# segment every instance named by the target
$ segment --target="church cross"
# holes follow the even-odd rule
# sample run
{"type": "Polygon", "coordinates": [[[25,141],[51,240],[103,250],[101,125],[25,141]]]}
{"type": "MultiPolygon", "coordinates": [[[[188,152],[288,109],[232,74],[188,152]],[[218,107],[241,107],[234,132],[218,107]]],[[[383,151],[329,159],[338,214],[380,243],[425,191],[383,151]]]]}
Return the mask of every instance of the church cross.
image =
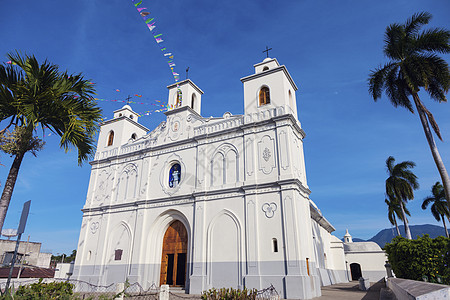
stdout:
{"type": "Polygon", "coordinates": [[[267,59],[269,57],[269,53],[268,55],[270,49],[271,51],[272,49],[273,48],[268,48],[266,45],[266,50],[263,51],[263,54],[265,51],[267,55],[267,59]]]}
{"type": "Polygon", "coordinates": [[[127,98],[124,99],[128,102],[125,103],[128,105],[131,101],[130,102],[131,97],[129,94],[127,98]]]}
{"type": "Polygon", "coordinates": [[[186,79],[188,79],[189,66],[188,68],[187,66],[186,73],[186,79]]]}

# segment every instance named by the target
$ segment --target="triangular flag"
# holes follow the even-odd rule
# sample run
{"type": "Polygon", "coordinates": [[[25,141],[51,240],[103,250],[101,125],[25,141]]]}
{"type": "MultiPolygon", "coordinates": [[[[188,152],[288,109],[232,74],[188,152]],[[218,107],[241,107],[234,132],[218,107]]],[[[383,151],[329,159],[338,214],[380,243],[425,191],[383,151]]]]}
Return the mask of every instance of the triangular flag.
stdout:
{"type": "Polygon", "coordinates": [[[172,55],[172,53],[165,53],[164,56],[168,56],[172,55]]]}
{"type": "Polygon", "coordinates": [[[137,3],[133,5],[135,5],[135,7],[136,7],[142,4],[142,0],[137,3]]]}
{"type": "Polygon", "coordinates": [[[142,12],[139,14],[143,17],[147,16],[151,13],[147,12],[142,12]]]}
{"type": "Polygon", "coordinates": [[[140,12],[145,9],[148,9],[146,8],[137,8],[138,12],[140,12]]]}
{"type": "MultiPolygon", "coordinates": [[[[151,19],[148,19],[144,22],[147,24],[151,22],[151,21],[155,19],[153,18],[149,18],[151,19]]],[[[155,23],[151,24],[152,25],[155,23]]]]}

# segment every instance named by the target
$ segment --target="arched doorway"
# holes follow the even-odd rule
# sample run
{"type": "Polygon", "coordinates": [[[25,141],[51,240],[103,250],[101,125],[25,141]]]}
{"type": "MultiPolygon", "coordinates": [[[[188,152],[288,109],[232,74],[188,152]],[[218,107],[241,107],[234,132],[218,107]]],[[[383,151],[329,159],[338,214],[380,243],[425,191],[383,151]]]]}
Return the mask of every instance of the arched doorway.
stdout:
{"type": "Polygon", "coordinates": [[[187,250],[188,238],[185,226],[179,221],[173,221],[168,228],[164,236],[161,262],[160,285],[166,284],[172,286],[183,286],[184,288],[186,277],[187,255],[187,250]]]}
{"type": "Polygon", "coordinates": [[[350,268],[351,272],[352,280],[359,280],[360,277],[362,277],[361,267],[360,264],[356,263],[352,263],[351,265],[350,263],[350,268]]]}

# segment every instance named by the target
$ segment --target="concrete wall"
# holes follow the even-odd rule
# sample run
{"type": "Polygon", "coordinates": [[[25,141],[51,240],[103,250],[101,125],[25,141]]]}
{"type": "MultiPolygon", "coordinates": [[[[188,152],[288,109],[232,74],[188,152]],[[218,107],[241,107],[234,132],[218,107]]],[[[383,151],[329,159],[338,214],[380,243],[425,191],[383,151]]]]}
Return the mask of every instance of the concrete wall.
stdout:
{"type": "Polygon", "coordinates": [[[70,263],[58,263],[56,266],[55,271],[54,278],[60,278],[67,279],[71,277],[73,273],[74,263],[74,262],[70,263]]]}
{"type": "Polygon", "coordinates": [[[437,284],[419,281],[397,278],[388,278],[387,282],[387,286],[393,291],[397,299],[398,300],[414,300],[412,299],[421,300],[448,299],[450,299],[450,287],[446,285],[437,284]]]}
{"type": "Polygon", "coordinates": [[[386,270],[384,266],[387,260],[387,256],[385,252],[381,250],[381,251],[352,252],[345,252],[345,259],[347,263],[347,267],[349,279],[351,280],[351,274],[350,265],[353,263],[358,263],[361,267],[362,277],[368,278],[370,282],[376,282],[383,278],[387,275],[386,270]]]}
{"type": "MultiPolygon", "coordinates": [[[[21,241],[19,244],[18,252],[20,255],[24,255],[26,251],[26,256],[24,262],[29,265],[47,268],[50,266],[51,253],[40,253],[41,243],[21,241]]],[[[0,256],[2,260],[2,263],[4,263],[6,258],[8,265],[10,263],[12,256],[4,254],[8,252],[11,253],[15,251],[16,241],[8,240],[0,240],[0,256]]]]}

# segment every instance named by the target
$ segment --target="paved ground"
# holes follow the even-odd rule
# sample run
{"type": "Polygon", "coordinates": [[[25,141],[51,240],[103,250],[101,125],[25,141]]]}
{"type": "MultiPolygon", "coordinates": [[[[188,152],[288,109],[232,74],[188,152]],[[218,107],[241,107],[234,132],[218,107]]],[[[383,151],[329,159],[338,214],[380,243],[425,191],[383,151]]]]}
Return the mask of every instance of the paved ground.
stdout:
{"type": "Polygon", "coordinates": [[[312,298],[315,300],[380,300],[380,292],[381,288],[385,287],[384,282],[372,283],[370,289],[367,291],[360,291],[358,288],[358,281],[353,281],[353,282],[337,284],[320,288],[322,291],[322,297],[312,298]]]}

